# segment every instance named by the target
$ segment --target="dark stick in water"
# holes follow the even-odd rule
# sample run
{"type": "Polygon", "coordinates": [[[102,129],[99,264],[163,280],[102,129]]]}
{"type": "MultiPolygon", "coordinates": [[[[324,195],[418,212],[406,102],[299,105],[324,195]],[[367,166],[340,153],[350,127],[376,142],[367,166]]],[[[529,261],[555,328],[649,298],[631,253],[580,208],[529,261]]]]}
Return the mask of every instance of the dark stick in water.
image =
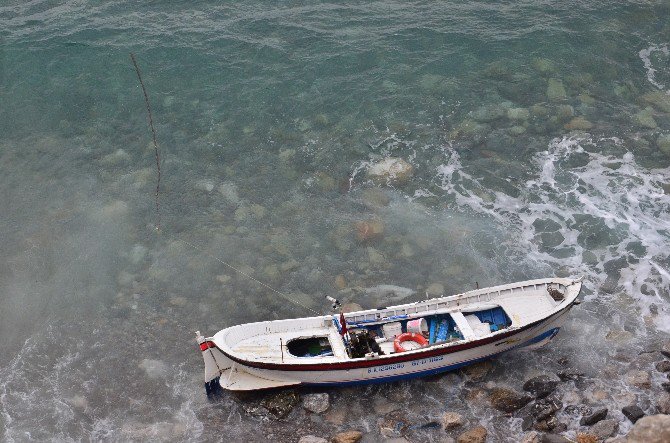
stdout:
{"type": "Polygon", "coordinates": [[[152,113],[148,96],[146,89],[141,76],[141,73],[133,53],[129,53],[134,66],[143,92],[148,114],[149,122],[152,133],[157,172],[157,181],[155,195],[157,222],[156,229],[160,231],[160,222],[161,224],[160,212],[159,195],[161,174],[159,152],[157,141],[156,131],[154,127],[152,113]]]}

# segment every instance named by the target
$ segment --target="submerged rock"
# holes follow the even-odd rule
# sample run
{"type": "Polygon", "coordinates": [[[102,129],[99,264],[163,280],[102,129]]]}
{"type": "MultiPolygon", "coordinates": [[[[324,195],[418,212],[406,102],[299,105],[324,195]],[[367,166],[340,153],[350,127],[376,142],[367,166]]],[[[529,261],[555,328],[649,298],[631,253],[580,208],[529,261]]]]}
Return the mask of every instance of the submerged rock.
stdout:
{"type": "Polygon", "coordinates": [[[670,439],[670,416],[666,415],[654,415],[650,416],[644,417],[637,421],[626,437],[627,443],[667,443],[670,439]]]}
{"type": "Polygon", "coordinates": [[[622,408],[623,415],[627,417],[632,423],[635,423],[646,414],[644,412],[640,407],[636,405],[626,406],[626,407],[622,408]]]}
{"type": "Polygon", "coordinates": [[[656,404],[657,409],[659,413],[666,414],[670,414],[670,394],[667,392],[663,392],[658,398],[656,404]]]}
{"type": "Polygon", "coordinates": [[[390,157],[371,165],[367,172],[368,177],[377,183],[383,184],[400,185],[406,183],[412,177],[414,169],[413,166],[403,159],[390,157]]]}
{"type": "Polygon", "coordinates": [[[488,432],[483,426],[478,426],[459,435],[457,439],[457,443],[484,443],[486,440],[488,432]]]}
{"type": "Polygon", "coordinates": [[[653,106],[655,108],[663,112],[670,113],[670,95],[667,94],[661,91],[656,91],[645,94],[641,97],[642,101],[653,106]]]}
{"type": "Polygon", "coordinates": [[[314,394],[308,394],[303,397],[303,401],[302,405],[304,409],[313,413],[319,414],[325,412],[330,406],[330,401],[328,393],[316,393],[314,394]]]}
{"type": "Polygon", "coordinates": [[[159,360],[147,359],[143,359],[138,366],[145,371],[148,377],[154,379],[160,379],[166,377],[168,373],[168,369],[166,364],[159,360]]]}
{"type": "Polygon", "coordinates": [[[589,433],[595,435],[597,439],[601,441],[606,439],[616,434],[619,428],[619,424],[616,420],[612,419],[607,419],[599,422],[594,425],[589,429],[589,433]]]}
{"type": "Polygon", "coordinates": [[[488,360],[480,362],[465,367],[461,369],[461,373],[466,377],[468,381],[479,382],[485,379],[486,376],[490,373],[493,368],[493,364],[488,360]]]}
{"type": "Polygon", "coordinates": [[[608,408],[599,408],[592,412],[591,414],[583,416],[580,420],[579,424],[582,426],[590,426],[606,418],[608,412],[608,408]]]}
{"type": "Polygon", "coordinates": [[[568,130],[584,130],[584,131],[592,129],[593,124],[587,120],[583,117],[579,116],[574,118],[564,125],[564,128],[568,130]]]}
{"type": "Polygon", "coordinates": [[[666,357],[666,358],[670,358],[670,341],[666,342],[666,344],[665,342],[660,351],[662,355],[666,357]]]}
{"type": "Polygon", "coordinates": [[[534,377],[526,381],[523,386],[523,390],[531,393],[537,398],[542,398],[547,396],[553,392],[556,388],[558,384],[558,380],[554,380],[550,377],[546,375],[542,375],[540,376],[534,377]]]}
{"type": "Polygon", "coordinates": [[[634,122],[639,126],[644,128],[653,129],[657,128],[657,123],[653,117],[653,109],[650,107],[648,107],[643,110],[639,111],[638,113],[634,115],[634,122]]]}
{"type": "Polygon", "coordinates": [[[493,407],[503,412],[511,413],[521,408],[530,402],[533,398],[528,395],[510,389],[502,388],[495,388],[488,397],[493,407]]]}
{"type": "Polygon", "coordinates": [[[631,370],[626,375],[626,379],[628,383],[634,386],[641,388],[645,388],[647,389],[651,387],[651,380],[649,372],[638,370],[631,370]]]}
{"type": "Polygon", "coordinates": [[[356,236],[359,242],[367,242],[379,239],[383,236],[385,228],[383,222],[373,219],[371,220],[355,222],[356,236]]]}
{"type": "Polygon", "coordinates": [[[539,421],[547,419],[552,416],[561,409],[562,409],[563,405],[561,401],[557,398],[552,396],[539,400],[532,405],[531,409],[531,413],[535,419],[539,421]]]}
{"type": "Polygon", "coordinates": [[[546,93],[548,100],[554,102],[558,102],[566,100],[567,94],[562,82],[560,79],[552,78],[548,80],[548,84],[546,93]]]}
{"type": "Polygon", "coordinates": [[[658,148],[661,152],[667,156],[670,156],[670,134],[660,134],[656,140],[656,144],[658,148]]]}

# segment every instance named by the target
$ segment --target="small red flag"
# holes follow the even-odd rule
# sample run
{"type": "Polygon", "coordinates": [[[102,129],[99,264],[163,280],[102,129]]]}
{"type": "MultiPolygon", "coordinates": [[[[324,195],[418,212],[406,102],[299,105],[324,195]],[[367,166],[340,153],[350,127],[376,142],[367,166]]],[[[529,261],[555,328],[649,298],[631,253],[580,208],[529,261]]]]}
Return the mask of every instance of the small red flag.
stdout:
{"type": "Polygon", "coordinates": [[[340,333],[343,337],[347,332],[347,327],[345,318],[343,313],[341,311],[340,318],[340,322],[341,328],[340,333]]]}

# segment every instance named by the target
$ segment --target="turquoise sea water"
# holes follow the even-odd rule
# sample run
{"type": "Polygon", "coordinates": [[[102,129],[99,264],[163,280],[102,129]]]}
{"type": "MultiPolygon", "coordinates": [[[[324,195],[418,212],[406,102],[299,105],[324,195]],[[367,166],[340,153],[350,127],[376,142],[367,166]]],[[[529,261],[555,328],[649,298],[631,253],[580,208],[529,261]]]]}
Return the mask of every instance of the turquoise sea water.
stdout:
{"type": "MultiPolygon", "coordinates": [[[[368,308],[384,301],[367,298],[364,289],[385,283],[411,288],[419,300],[432,283],[442,284],[446,293],[546,275],[586,275],[586,301],[550,347],[538,354],[512,354],[497,360],[492,381],[516,386],[539,371],[555,372],[560,356],[594,374],[611,365],[621,377],[635,365],[616,356],[633,354],[670,331],[670,18],[669,1],[629,2],[580,1],[548,2],[241,2],[213,5],[208,2],[6,1],[0,5],[0,353],[0,426],[4,440],[216,440],[265,438],[292,441],[308,432],[324,436],[349,427],[366,431],[369,442],[379,438],[380,402],[398,403],[415,424],[438,419],[445,410],[461,411],[471,423],[484,422],[494,442],[521,436],[520,423],[474,401],[458,376],[357,390],[333,390],[330,416],[308,416],[299,406],[285,421],[269,420],[232,395],[210,403],[203,397],[201,359],[192,337],[197,328],[208,334],[240,322],[309,315],[300,305],[326,313],[325,294],[368,308]],[[161,152],[161,234],[156,234],[154,155],[143,97],[129,55],[137,56],[150,99],[161,152]],[[412,178],[403,183],[374,183],[366,171],[385,157],[401,158],[413,166],[412,178]],[[296,305],[216,261],[216,257],[288,295],[296,305]],[[384,233],[362,242],[358,227],[374,219],[384,233]]],[[[632,393],[644,403],[656,394],[595,376],[585,395],[607,386],[612,392],[605,401],[613,411],[632,393]]],[[[410,440],[439,440],[444,433],[429,426],[406,434],[410,440]]],[[[575,422],[562,417],[574,436],[575,422]]]]}

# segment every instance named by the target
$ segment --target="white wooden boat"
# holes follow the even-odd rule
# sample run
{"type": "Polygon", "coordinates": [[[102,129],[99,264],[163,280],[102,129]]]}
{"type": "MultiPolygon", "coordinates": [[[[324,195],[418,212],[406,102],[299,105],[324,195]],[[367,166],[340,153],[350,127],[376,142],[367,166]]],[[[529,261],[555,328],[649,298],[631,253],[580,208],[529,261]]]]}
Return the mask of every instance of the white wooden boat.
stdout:
{"type": "Polygon", "coordinates": [[[246,391],[302,385],[333,386],[393,381],[448,371],[521,347],[538,347],[547,343],[555,336],[566,319],[568,311],[575,305],[582,286],[581,279],[545,278],[474,290],[465,293],[379,309],[366,310],[344,314],[347,333],[341,336],[340,314],[315,317],[250,323],[226,328],[207,338],[195,333],[205,362],[205,384],[208,394],[221,388],[233,391],[246,391]]]}

